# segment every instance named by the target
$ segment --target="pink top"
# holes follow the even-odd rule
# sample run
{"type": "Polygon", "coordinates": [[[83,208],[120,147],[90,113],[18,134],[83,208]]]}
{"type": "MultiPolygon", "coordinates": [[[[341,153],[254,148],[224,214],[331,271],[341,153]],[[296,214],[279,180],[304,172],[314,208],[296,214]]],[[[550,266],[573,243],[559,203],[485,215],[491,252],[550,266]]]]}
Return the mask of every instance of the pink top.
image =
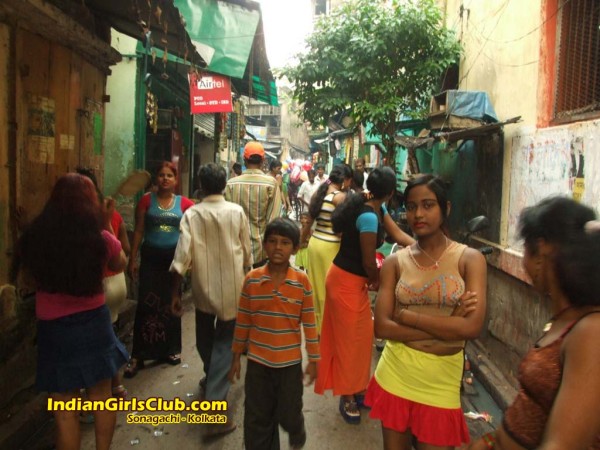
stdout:
{"type": "MultiPolygon", "coordinates": [[[[119,236],[120,227],[123,222],[122,216],[115,210],[111,218],[111,225],[113,229],[114,235],[118,240],[119,236]]],[[[103,276],[106,277],[112,276],[122,272],[116,272],[112,271],[106,267],[105,267],[103,276]]]]}
{"type": "MultiPolygon", "coordinates": [[[[39,320],[53,320],[80,312],[91,310],[102,306],[105,302],[104,294],[103,292],[90,296],[81,297],[62,293],[50,293],[38,290],[36,293],[36,315],[39,320]]],[[[121,244],[119,240],[108,231],[103,230],[102,235],[105,240],[108,252],[107,260],[114,258],[121,250],[121,244]]]]}

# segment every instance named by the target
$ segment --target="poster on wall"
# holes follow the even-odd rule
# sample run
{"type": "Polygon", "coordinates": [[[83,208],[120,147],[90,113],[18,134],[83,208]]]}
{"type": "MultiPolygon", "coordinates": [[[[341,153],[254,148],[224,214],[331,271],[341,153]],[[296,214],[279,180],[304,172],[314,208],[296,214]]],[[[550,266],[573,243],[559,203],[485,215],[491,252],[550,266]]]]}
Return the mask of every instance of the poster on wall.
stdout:
{"type": "Polygon", "coordinates": [[[585,159],[583,137],[576,137],[571,144],[571,169],[570,186],[573,193],[573,199],[581,203],[585,189],[584,166],[585,159]]]}
{"type": "Polygon", "coordinates": [[[54,99],[35,95],[29,95],[27,109],[28,114],[27,135],[27,142],[26,146],[28,158],[30,162],[45,164],[54,164],[55,156],[55,103],[54,99]]]}
{"type": "Polygon", "coordinates": [[[224,76],[206,73],[202,74],[192,72],[189,74],[190,94],[190,105],[192,114],[220,113],[233,112],[230,78],[224,76]]]}

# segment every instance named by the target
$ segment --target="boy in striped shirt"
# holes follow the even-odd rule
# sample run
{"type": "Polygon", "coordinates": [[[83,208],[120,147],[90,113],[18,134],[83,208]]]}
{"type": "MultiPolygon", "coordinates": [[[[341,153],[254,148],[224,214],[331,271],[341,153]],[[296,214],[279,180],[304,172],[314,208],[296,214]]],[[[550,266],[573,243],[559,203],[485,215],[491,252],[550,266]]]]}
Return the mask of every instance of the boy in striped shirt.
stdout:
{"type": "Polygon", "coordinates": [[[253,270],[246,277],[241,293],[232,349],[234,354],[229,377],[232,382],[240,377],[241,355],[246,349],[248,361],[245,382],[245,392],[244,441],[246,450],[279,448],[278,425],[289,433],[289,443],[292,448],[300,448],[305,444],[306,438],[302,408],[303,383],[300,324],[304,329],[308,362],[304,373],[308,378],[308,385],[312,384],[317,374],[317,362],[320,358],[311,287],[306,274],[290,265],[290,257],[298,250],[300,235],[297,225],[288,218],[278,218],[269,223],[266,229],[263,242],[264,249],[268,257],[268,264],[253,270]]]}

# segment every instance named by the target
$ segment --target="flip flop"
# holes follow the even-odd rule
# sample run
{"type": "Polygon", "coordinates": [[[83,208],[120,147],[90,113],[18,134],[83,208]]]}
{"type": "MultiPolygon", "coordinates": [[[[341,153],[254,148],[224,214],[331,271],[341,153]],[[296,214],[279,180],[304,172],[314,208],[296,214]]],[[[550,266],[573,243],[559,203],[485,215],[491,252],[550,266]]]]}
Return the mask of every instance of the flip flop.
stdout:
{"type": "Polygon", "coordinates": [[[121,398],[126,399],[127,397],[128,392],[124,385],[121,384],[112,388],[112,396],[116,398],[121,398]]]}
{"type": "Polygon", "coordinates": [[[139,360],[134,358],[132,358],[125,369],[123,375],[126,378],[132,378],[136,376],[140,369],[141,371],[145,366],[143,360],[139,360]]]}
{"type": "Polygon", "coordinates": [[[172,354],[170,355],[164,359],[164,363],[165,362],[173,366],[178,365],[181,363],[181,356],[178,354],[172,354]]]}
{"type": "Polygon", "coordinates": [[[234,422],[230,421],[224,424],[212,424],[208,426],[204,434],[204,439],[209,439],[225,435],[230,433],[236,430],[237,426],[234,422]]]}

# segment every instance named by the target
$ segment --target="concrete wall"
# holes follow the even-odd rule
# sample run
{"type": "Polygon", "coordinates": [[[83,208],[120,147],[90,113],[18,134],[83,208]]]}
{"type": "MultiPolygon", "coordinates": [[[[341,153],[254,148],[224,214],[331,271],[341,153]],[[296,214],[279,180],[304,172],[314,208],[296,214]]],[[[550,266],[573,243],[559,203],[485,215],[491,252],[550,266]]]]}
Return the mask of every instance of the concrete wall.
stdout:
{"type": "Polygon", "coordinates": [[[291,144],[308,152],[309,148],[309,141],[307,127],[300,119],[295,112],[297,106],[288,95],[284,95],[282,91],[280,98],[281,124],[281,137],[286,139],[291,144]]]}
{"type": "Polygon", "coordinates": [[[523,127],[513,134],[511,145],[512,151],[511,178],[508,223],[508,243],[512,246],[518,245],[517,228],[519,212],[525,207],[536,203],[542,199],[551,195],[565,195],[571,197],[581,196],[581,201],[598,210],[600,206],[600,148],[597,144],[600,140],[600,120],[574,123],[564,126],[541,129],[523,127]],[[577,175],[580,166],[583,162],[583,182],[577,175]]]}
{"type": "MultiPolygon", "coordinates": [[[[110,97],[110,102],[106,106],[106,123],[105,144],[107,157],[105,163],[105,193],[113,193],[119,185],[122,179],[134,169],[134,154],[135,150],[134,133],[135,110],[137,62],[137,58],[124,56],[123,60],[111,68],[112,72],[107,81],[107,93],[110,97]]],[[[123,55],[135,55],[136,46],[138,41],[112,29],[111,45],[123,55]]]]}
{"type": "Polygon", "coordinates": [[[537,115],[538,62],[540,53],[540,22],[541,0],[529,0],[525,3],[500,0],[487,0],[483,2],[466,2],[459,0],[447,0],[446,25],[455,31],[462,43],[465,50],[460,62],[460,89],[485,91],[490,95],[492,103],[500,120],[520,115],[525,123],[535,124],[537,115]],[[461,15],[460,8],[463,3],[467,9],[461,15]]]}
{"type": "MultiPolygon", "coordinates": [[[[110,102],[106,104],[105,154],[104,194],[113,195],[123,179],[135,169],[135,101],[137,94],[136,86],[137,66],[137,59],[126,55],[135,55],[136,51],[137,40],[112,30],[111,37],[111,45],[124,56],[122,61],[111,68],[112,72],[107,81],[107,95],[110,95],[110,102]]],[[[133,225],[133,198],[118,197],[118,210],[123,216],[130,229],[133,225]]]]}
{"type": "Polygon", "coordinates": [[[500,369],[502,373],[513,386],[517,386],[516,377],[519,363],[522,357],[541,335],[544,326],[551,314],[541,296],[532,290],[529,284],[510,275],[504,271],[488,265],[487,320],[487,326],[479,339],[488,351],[488,355],[500,369]]]}
{"type": "Polygon", "coordinates": [[[460,62],[459,88],[463,90],[480,90],[488,93],[500,120],[521,116],[522,123],[505,126],[502,201],[497,206],[501,211],[501,226],[495,254],[488,258],[490,265],[488,281],[488,326],[482,338],[493,358],[509,378],[516,372],[519,359],[539,336],[550,314],[545,303],[531,287],[522,266],[522,249],[517,234],[518,217],[521,210],[550,195],[564,195],[578,197],[585,203],[597,209],[600,205],[600,152],[596,143],[600,138],[600,120],[592,120],[550,127],[554,78],[557,0],[533,0],[523,3],[498,0],[465,3],[460,0],[447,0],[445,8],[446,25],[455,31],[463,44],[464,53],[460,62]],[[584,159],[584,181],[574,177],[584,159]]]}

